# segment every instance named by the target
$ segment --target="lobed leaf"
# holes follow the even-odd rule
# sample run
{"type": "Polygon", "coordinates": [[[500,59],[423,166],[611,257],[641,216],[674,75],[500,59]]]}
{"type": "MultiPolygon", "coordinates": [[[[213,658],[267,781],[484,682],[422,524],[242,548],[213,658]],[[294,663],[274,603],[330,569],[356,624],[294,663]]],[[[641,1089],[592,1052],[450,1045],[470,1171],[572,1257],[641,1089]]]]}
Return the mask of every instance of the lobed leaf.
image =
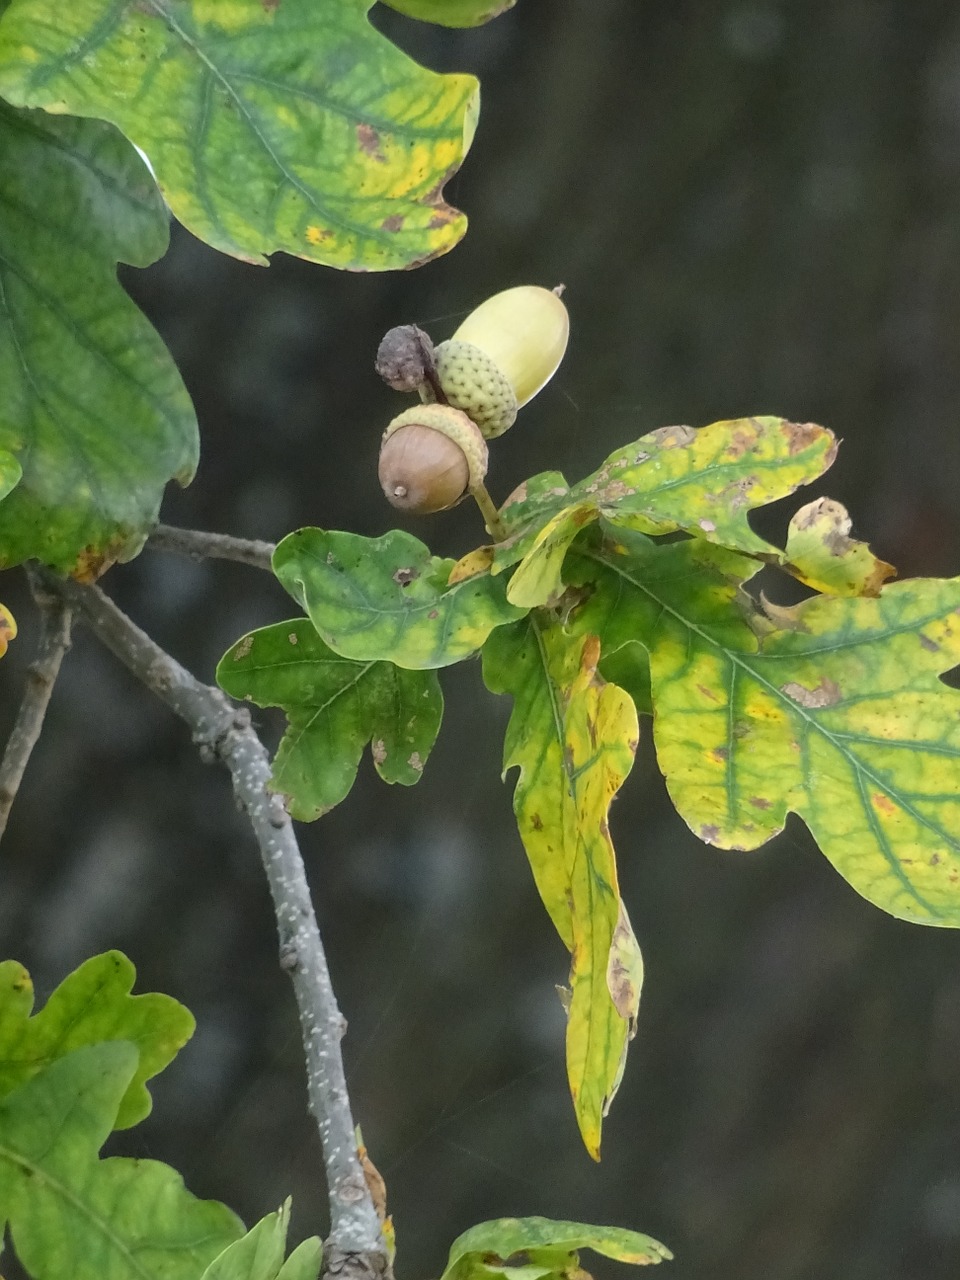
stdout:
{"type": "Polygon", "coordinates": [[[519,618],[523,611],[508,603],[504,583],[485,573],[448,586],[453,561],[434,558],[424,544],[405,532],[394,529],[376,540],[344,532],[307,528],[291,533],[278,544],[273,557],[274,572],[283,586],[305,610],[323,641],[341,656],[362,662],[383,660],[414,670],[438,668],[463,660],[478,650],[493,630],[519,618]]]}
{"type": "Polygon", "coordinates": [[[454,1240],[442,1280],[478,1280],[493,1276],[524,1277],[528,1280],[549,1276],[574,1280],[585,1275],[579,1266],[578,1250],[588,1248],[604,1256],[633,1265],[654,1265],[673,1258],[670,1250],[651,1237],[621,1228],[591,1226],[580,1223],[531,1217],[499,1219],[478,1224],[454,1240]]]}
{"type": "MultiPolygon", "coordinates": [[[[0,504],[0,568],[33,558],[83,579],[93,579],[109,564],[135,555],[156,519],[163,490],[171,477],[187,484],[197,463],[198,435],[192,406],[175,366],[158,335],[115,279],[117,259],[142,267],[164,254],[170,221],[149,174],[129,143],[107,124],[16,111],[0,102],[0,388],[0,472],[7,495],[0,504]],[[23,478],[12,488],[11,455],[23,478]]],[[[72,9],[68,6],[49,27],[54,30],[72,9]]]]}
{"type": "Polygon", "coordinates": [[[718,422],[697,430],[684,426],[662,428],[613,453],[598,471],[571,488],[559,473],[551,472],[531,480],[502,512],[510,536],[495,549],[494,574],[519,563],[508,588],[508,600],[528,608],[546,603],[563,589],[561,572],[566,552],[582,528],[600,518],[656,536],[683,530],[714,543],[779,561],[784,553],[754,533],[748,524],[749,511],[785,496],[821,475],[833,462],[837,444],[831,432],[814,424],[796,424],[777,417],[757,417],[718,422]]]}
{"type": "Polygon", "coordinates": [[[960,580],[906,580],[883,588],[877,597],[818,597],[762,615],[741,587],[759,568],[752,559],[694,540],[657,546],[641,534],[621,529],[587,541],[570,563],[571,578],[594,589],[575,619],[576,632],[601,635],[611,652],[641,643],[650,656],[656,751],[671,795],[683,818],[706,842],[726,848],[755,849],[783,828],[788,811],[800,815],[831,862],[859,893],[894,916],[922,923],[960,927],[960,694],[938,678],[960,662],[960,580]]]}
{"type": "Polygon", "coordinates": [[[843,504],[827,498],[822,498],[803,506],[791,519],[788,530],[785,568],[807,585],[824,594],[876,596],[887,579],[896,575],[894,567],[879,559],[871,552],[867,544],[850,538],[851,520],[843,504]]]}
{"type": "Polygon", "coordinates": [[[642,978],[641,956],[619,895],[615,859],[607,821],[609,805],[631,769],[638,738],[637,712],[627,693],[597,676],[598,645],[594,637],[572,645],[560,627],[533,617],[494,633],[483,649],[484,680],[493,692],[512,694],[514,705],[505,740],[504,769],[519,768],[513,807],[540,896],[571,955],[567,1037],[567,1071],[578,1124],[588,1152],[598,1160],[602,1120],[619,1084],[628,1042],[634,1031],[642,978]]]}
{"type": "Polygon", "coordinates": [[[280,1209],[262,1219],[245,1235],[228,1246],[205,1270],[200,1280],[317,1280],[322,1256],[322,1246],[319,1238],[313,1237],[303,1242],[284,1263],[285,1246],[289,1223],[291,1202],[289,1198],[280,1209]]]}
{"type": "Polygon", "coordinates": [[[46,1067],[80,1047],[114,1040],[131,1042],[140,1056],[112,1126],[118,1129],[131,1127],[150,1113],[152,1102],[144,1083],[162,1070],[192,1036],[195,1025],[191,1012],[166,994],[130,995],[136,974],[133,965],[121,952],[112,951],[88,959],[56,988],[41,1011],[32,1016],[33,988],[28,972],[14,960],[0,963],[0,1099],[7,1096],[46,1067]]]}
{"type": "Polygon", "coordinates": [[[35,1280],[179,1280],[192,1280],[243,1231],[242,1224],[225,1205],[192,1197],[175,1171],[155,1161],[96,1157],[137,1068],[137,1049],[128,1042],[88,1045],[52,1062],[0,1102],[0,1222],[7,1222],[18,1257],[35,1280]]]}
{"type": "Polygon", "coordinates": [[[478,107],[478,86],[472,76],[435,74],[417,65],[368,23],[372,0],[144,0],[130,5],[108,0],[70,0],[51,22],[49,0],[12,0],[0,26],[0,94],[16,105],[110,120],[148,155],[164,198],[182,224],[215,248],[256,263],[277,249],[343,269],[383,270],[415,265],[452,248],[465,232],[466,219],[442,199],[443,183],[457,170],[472,140],[478,107]]]}
{"type": "Polygon", "coordinates": [[[436,672],[405,670],[381,661],[356,662],[340,657],[322,641],[308,618],[298,618],[249,633],[229,650],[217,668],[217,681],[228,694],[265,706],[282,706],[290,722],[273,763],[273,788],[286,797],[289,811],[297,820],[313,821],[342,801],[353,785],[364,746],[370,743],[376,770],[385,781],[410,786],[418,781],[439,730],[444,705],[436,672]]]}
{"type": "Polygon", "coordinates": [[[467,28],[479,26],[512,8],[517,0],[383,0],[387,5],[401,13],[420,20],[455,28],[467,28]]]}

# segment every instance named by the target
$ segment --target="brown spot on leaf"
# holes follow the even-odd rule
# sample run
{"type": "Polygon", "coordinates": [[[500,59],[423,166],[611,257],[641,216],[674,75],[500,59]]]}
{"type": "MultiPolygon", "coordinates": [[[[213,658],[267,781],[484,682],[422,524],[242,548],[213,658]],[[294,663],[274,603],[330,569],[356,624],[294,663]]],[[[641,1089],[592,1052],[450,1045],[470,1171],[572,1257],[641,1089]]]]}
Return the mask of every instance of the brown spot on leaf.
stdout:
{"type": "Polygon", "coordinates": [[[399,232],[404,227],[405,217],[401,214],[393,214],[386,218],[381,224],[381,228],[386,231],[392,233],[399,232]]]}
{"type": "Polygon", "coordinates": [[[715,703],[719,701],[719,699],[715,691],[702,684],[698,684],[696,687],[698,691],[707,699],[715,703]]]}
{"type": "Polygon", "coordinates": [[[704,841],[711,844],[715,843],[719,836],[719,827],[713,824],[701,826],[699,834],[704,841]]]}
{"type": "Polygon", "coordinates": [[[692,443],[696,437],[696,433],[693,428],[685,425],[676,425],[658,429],[650,433],[648,437],[654,441],[659,448],[663,450],[684,447],[692,443]]]}
{"type": "Polygon", "coordinates": [[[414,751],[410,756],[407,761],[408,766],[418,773],[422,773],[423,767],[423,762],[418,752],[414,751]]]}
{"type": "Polygon", "coordinates": [[[797,703],[809,709],[819,709],[835,705],[843,698],[839,685],[824,676],[812,690],[796,682],[791,681],[781,687],[781,691],[797,703]]]}
{"type": "Polygon", "coordinates": [[[89,546],[85,547],[78,555],[69,575],[82,584],[92,584],[118,560],[127,544],[126,539],[118,537],[99,549],[89,546]]]}
{"type": "Polygon", "coordinates": [[[233,661],[240,661],[246,658],[249,654],[253,646],[253,639],[252,635],[247,635],[240,640],[235,647],[233,657],[233,661]]]}
{"type": "Polygon", "coordinates": [[[261,0],[262,6],[265,12],[270,13],[275,12],[278,8],[281,0],[261,0]]]}
{"type": "Polygon", "coordinates": [[[929,652],[938,652],[940,647],[932,638],[922,633],[919,636],[920,645],[929,652]]]}
{"type": "Polygon", "coordinates": [[[726,485],[720,492],[719,497],[722,504],[737,510],[748,503],[750,493],[757,483],[757,477],[752,475],[743,477],[726,485]]]}
{"type": "Polygon", "coordinates": [[[875,793],[872,797],[874,807],[887,817],[891,816],[897,812],[897,807],[889,797],[881,793],[875,793]]]}
{"type": "Polygon", "coordinates": [[[771,801],[763,797],[755,796],[750,798],[750,803],[755,807],[762,810],[770,809],[771,805],[771,801]]]}
{"type": "Polygon", "coordinates": [[[298,643],[298,637],[295,631],[288,634],[288,640],[291,645],[296,646],[298,643]]]}
{"type": "Polygon", "coordinates": [[[427,230],[433,230],[440,229],[450,224],[458,216],[458,211],[448,205],[444,204],[437,209],[427,224],[427,230]]]}
{"type": "MultiPolygon", "coordinates": [[[[811,423],[800,424],[789,422],[783,422],[781,429],[788,441],[788,448],[790,456],[794,456],[808,447],[826,434],[825,429],[817,424],[811,423]]],[[[836,445],[834,440],[833,453],[835,453],[836,445]]]]}
{"type": "Polygon", "coordinates": [[[402,588],[405,588],[419,577],[419,571],[411,567],[397,569],[392,576],[394,581],[402,588]]]}
{"type": "Polygon", "coordinates": [[[603,490],[602,498],[606,501],[616,502],[626,497],[634,495],[636,491],[633,487],[628,486],[621,481],[617,480],[607,484],[603,490]]]}
{"type": "Polygon", "coordinates": [[[380,148],[380,136],[377,130],[368,123],[362,122],[356,126],[357,138],[361,151],[380,163],[386,163],[386,157],[380,148]]]}
{"type": "Polygon", "coordinates": [[[934,867],[940,864],[941,860],[940,856],[937,852],[931,855],[929,861],[929,865],[934,867]]]}
{"type": "Polygon", "coordinates": [[[439,616],[439,610],[435,609],[431,609],[427,615],[429,620],[436,620],[439,616]]]}
{"type": "Polygon", "coordinates": [[[543,822],[539,813],[536,813],[531,816],[531,825],[534,830],[538,832],[543,830],[543,822]]]}
{"type": "Polygon", "coordinates": [[[728,759],[730,753],[728,747],[718,747],[711,750],[710,755],[715,762],[722,763],[728,759]]]}
{"type": "Polygon", "coordinates": [[[387,753],[384,741],[381,739],[374,739],[371,744],[371,751],[374,761],[377,765],[381,765],[387,757],[387,753]]]}
{"type": "Polygon", "coordinates": [[[732,460],[737,460],[755,445],[757,436],[756,426],[751,432],[741,427],[736,430],[730,440],[725,450],[725,455],[732,460]]]}

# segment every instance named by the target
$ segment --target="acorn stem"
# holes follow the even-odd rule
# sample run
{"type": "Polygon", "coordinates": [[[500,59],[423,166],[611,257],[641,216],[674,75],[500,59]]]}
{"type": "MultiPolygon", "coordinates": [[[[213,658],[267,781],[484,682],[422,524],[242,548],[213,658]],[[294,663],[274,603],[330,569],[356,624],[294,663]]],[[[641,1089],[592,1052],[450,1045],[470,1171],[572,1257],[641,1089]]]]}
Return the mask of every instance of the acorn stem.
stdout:
{"type": "Polygon", "coordinates": [[[500,520],[496,506],[483,483],[479,483],[471,488],[470,492],[480,509],[488,532],[498,542],[503,540],[506,535],[505,530],[500,520]]]}
{"type": "Polygon", "coordinates": [[[436,403],[445,405],[450,403],[445,391],[441,383],[436,366],[433,350],[424,350],[424,379],[431,389],[436,403]]]}

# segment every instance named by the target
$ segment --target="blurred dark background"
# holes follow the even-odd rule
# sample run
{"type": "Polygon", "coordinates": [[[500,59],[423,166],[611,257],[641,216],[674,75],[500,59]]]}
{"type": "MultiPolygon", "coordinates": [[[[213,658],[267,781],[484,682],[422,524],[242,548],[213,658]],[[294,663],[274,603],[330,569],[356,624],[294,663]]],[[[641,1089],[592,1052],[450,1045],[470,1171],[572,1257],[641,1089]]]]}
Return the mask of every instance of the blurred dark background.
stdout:
{"type": "MultiPolygon", "coordinates": [[[[475,148],[447,193],[472,219],[466,241],[447,257],[409,275],[349,276],[281,257],[266,271],[223,258],[178,230],[163,262],[122,278],[168,341],[198,407],[204,456],[193,487],[168,495],[166,520],[271,540],[307,522],[378,535],[394,522],[375,481],[379,431],[400,404],[371,371],[378,338],[393,323],[419,321],[439,340],[486,294],[518,282],[565,283],[574,332],[563,370],[496,448],[490,486],[500,499],[529,472],[556,466],[578,479],[617,445],[662,425],[766,412],[829,424],[845,442],[823,489],[853,510],[856,531],[905,573],[960,573],[960,11],[949,0],[519,0],[516,10],[475,33],[440,32],[376,9],[374,21],[428,66],[480,74],[484,103],[475,148]]],[[[444,674],[448,713],[438,747],[418,788],[386,790],[366,760],[352,796],[301,836],[339,995],[350,1026],[346,1050],[357,1118],[387,1184],[398,1231],[400,1280],[439,1275],[452,1236],[485,1216],[538,1213],[639,1227],[672,1245],[674,1280],[943,1280],[960,1275],[960,936],[892,921],[858,898],[821,857],[798,821],[761,852],[733,855],[701,846],[670,808],[648,742],[613,816],[624,894],[648,963],[639,1034],[594,1167],[576,1134],[563,1073],[563,1016],[554,991],[567,959],[536,898],[498,771],[507,708],[484,692],[476,662],[444,674]]],[[[254,844],[233,807],[227,776],[200,764],[184,730],[80,631],[3,843],[0,950],[31,968],[41,997],[88,954],[120,946],[139,966],[139,989],[170,991],[196,1013],[198,1035],[154,1086],[154,1115],[112,1148],[174,1162],[197,1193],[225,1199],[251,1222],[293,1192],[297,1233],[323,1230],[325,1205],[317,1144],[307,1117],[294,1000],[276,962],[272,915],[254,844]]],[[[193,563],[149,550],[105,583],[138,620],[203,678],[240,633],[295,611],[268,576],[232,565],[193,563]]],[[[2,586],[22,625],[3,667],[2,726],[10,724],[37,629],[17,574],[2,586]]],[[[411,527],[440,553],[459,555],[479,539],[479,518],[466,507],[411,527]]],[[[763,532],[781,536],[796,500],[764,516],[763,532]]],[[[263,731],[275,742],[279,723],[262,713],[263,731]]]]}

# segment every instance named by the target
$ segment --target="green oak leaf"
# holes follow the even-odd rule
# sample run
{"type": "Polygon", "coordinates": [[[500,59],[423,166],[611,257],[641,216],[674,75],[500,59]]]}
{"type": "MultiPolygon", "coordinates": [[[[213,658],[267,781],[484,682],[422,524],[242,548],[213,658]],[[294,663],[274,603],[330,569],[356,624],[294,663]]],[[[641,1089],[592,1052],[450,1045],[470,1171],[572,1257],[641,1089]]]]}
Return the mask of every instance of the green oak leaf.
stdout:
{"type": "Polygon", "coordinates": [[[505,584],[486,573],[447,585],[455,561],[433,557],[425,545],[405,531],[393,530],[376,539],[344,532],[307,528],[291,533],[277,545],[272,564],[278,580],[307,613],[320,636],[338,655],[362,662],[385,660],[405,668],[421,670],[442,667],[468,658],[480,648],[493,629],[516,620],[524,613],[506,600],[505,584]]]}
{"type": "Polygon", "coordinates": [[[825,594],[876,596],[887,579],[896,575],[894,567],[876,557],[867,544],[850,538],[851,520],[846,510],[839,502],[826,498],[821,498],[804,506],[792,517],[788,528],[784,567],[807,585],[825,594]]]}
{"type": "Polygon", "coordinates": [[[112,951],[88,959],[56,988],[42,1009],[31,1017],[33,989],[28,972],[14,960],[0,963],[0,1099],[6,1096],[53,1062],[83,1046],[116,1039],[131,1042],[139,1052],[139,1062],[121,1102],[113,1127],[121,1130],[134,1125],[150,1113],[152,1102],[144,1082],[161,1071],[192,1036],[195,1024],[191,1013],[170,996],[159,994],[130,995],[136,974],[133,964],[120,952],[112,951]]]}
{"type": "Polygon", "coordinates": [[[339,656],[322,641],[308,618],[299,618],[254,631],[241,639],[226,654],[217,668],[217,682],[231,696],[248,699],[260,706],[281,706],[290,721],[274,762],[272,787],[287,798],[288,811],[297,819],[311,822],[345,799],[353,784],[364,747],[370,742],[375,766],[383,780],[410,786],[418,781],[439,730],[444,705],[436,672],[405,670],[383,661],[356,662],[339,656]]]}
{"type": "Polygon", "coordinates": [[[572,581],[592,588],[571,624],[576,632],[599,635],[613,651],[640,643],[649,653],[657,756],[673,801],[691,828],[710,844],[744,850],[757,848],[782,829],[789,811],[799,814],[830,861],[859,893],[894,916],[921,923],[960,927],[960,694],[938,678],[960,662],[960,579],[917,579],[886,585],[875,598],[820,596],[762,615],[741,587],[760,567],[752,559],[693,539],[660,546],[632,531],[610,528],[605,539],[586,538],[567,563],[572,581]]]}
{"type": "Polygon", "coordinates": [[[832,433],[814,424],[796,424],[777,417],[757,417],[718,422],[697,430],[684,426],[662,428],[614,452],[599,470],[571,488],[559,473],[549,472],[528,482],[503,512],[509,536],[497,547],[492,572],[496,574],[518,563],[508,589],[508,600],[532,609],[562,592],[562,567],[567,550],[583,527],[603,516],[614,523],[655,535],[684,530],[708,541],[779,562],[785,554],[754,533],[747,522],[750,510],[785,496],[821,475],[833,462],[837,445],[832,433]]]}
{"type": "Polygon", "coordinates": [[[295,1248],[277,1274],[277,1280],[316,1280],[320,1273],[323,1252],[322,1243],[318,1237],[310,1237],[295,1248]]]}
{"type": "Polygon", "coordinates": [[[117,283],[117,260],[144,266],[164,254],[170,221],[150,176],[130,144],[107,124],[16,111],[0,102],[0,450],[23,466],[22,478],[0,505],[0,568],[32,558],[90,580],[111,563],[135,555],[155,521],[164,487],[171,478],[188,483],[196,466],[199,442],[194,412],[175,365],[158,335],[117,283]]]}
{"type": "Polygon", "coordinates": [[[492,692],[512,694],[514,705],[505,740],[504,769],[520,768],[513,801],[517,822],[541,898],[571,956],[566,1045],[567,1071],[577,1120],[588,1153],[599,1159],[602,1120],[619,1086],[628,1043],[634,1032],[642,980],[642,959],[618,890],[615,856],[608,825],[609,805],[632,767],[638,736],[637,712],[627,693],[597,676],[599,647],[594,636],[572,642],[561,627],[531,614],[528,619],[493,633],[483,650],[484,680],[492,692]]]}
{"type": "Polygon", "coordinates": [[[322,1246],[319,1238],[313,1237],[303,1242],[284,1263],[285,1243],[289,1225],[291,1202],[289,1198],[280,1209],[262,1219],[245,1236],[229,1245],[205,1270],[200,1280],[316,1280],[322,1258],[322,1246]]]}
{"type": "Polygon", "coordinates": [[[0,1102],[0,1222],[7,1221],[16,1253],[34,1280],[179,1280],[196,1280],[206,1266],[243,1232],[242,1224],[225,1205],[192,1197],[175,1170],[153,1160],[97,1157],[138,1065],[135,1045],[117,1041],[83,1047],[53,1062],[0,1102]]]}
{"type": "Polygon", "coordinates": [[[18,460],[11,454],[0,450],[0,500],[6,497],[16,486],[22,477],[22,468],[18,460]]]}
{"type": "Polygon", "coordinates": [[[387,5],[405,15],[424,21],[456,28],[467,28],[479,26],[512,8],[517,0],[383,0],[387,5]]]}
{"type": "Polygon", "coordinates": [[[373,28],[367,16],[373,0],[143,0],[70,0],[51,22],[49,0],[12,0],[0,28],[0,93],[14,104],[110,120],[148,155],[161,190],[174,215],[197,236],[222,251],[256,263],[277,249],[343,269],[382,270],[416,265],[452,248],[465,232],[466,218],[442,200],[442,185],[457,170],[472,140],[478,107],[478,84],[472,76],[436,74],[419,66],[373,28]]]}
{"type": "Polygon", "coordinates": [[[579,1267],[578,1249],[588,1248],[604,1256],[633,1265],[654,1265],[674,1257],[667,1247],[648,1236],[622,1228],[597,1226],[537,1217],[499,1219],[478,1224],[458,1237],[451,1247],[448,1263],[440,1280],[483,1280],[487,1277],[503,1275],[534,1280],[539,1276],[555,1277],[559,1280],[575,1280],[585,1274],[579,1267]]]}

